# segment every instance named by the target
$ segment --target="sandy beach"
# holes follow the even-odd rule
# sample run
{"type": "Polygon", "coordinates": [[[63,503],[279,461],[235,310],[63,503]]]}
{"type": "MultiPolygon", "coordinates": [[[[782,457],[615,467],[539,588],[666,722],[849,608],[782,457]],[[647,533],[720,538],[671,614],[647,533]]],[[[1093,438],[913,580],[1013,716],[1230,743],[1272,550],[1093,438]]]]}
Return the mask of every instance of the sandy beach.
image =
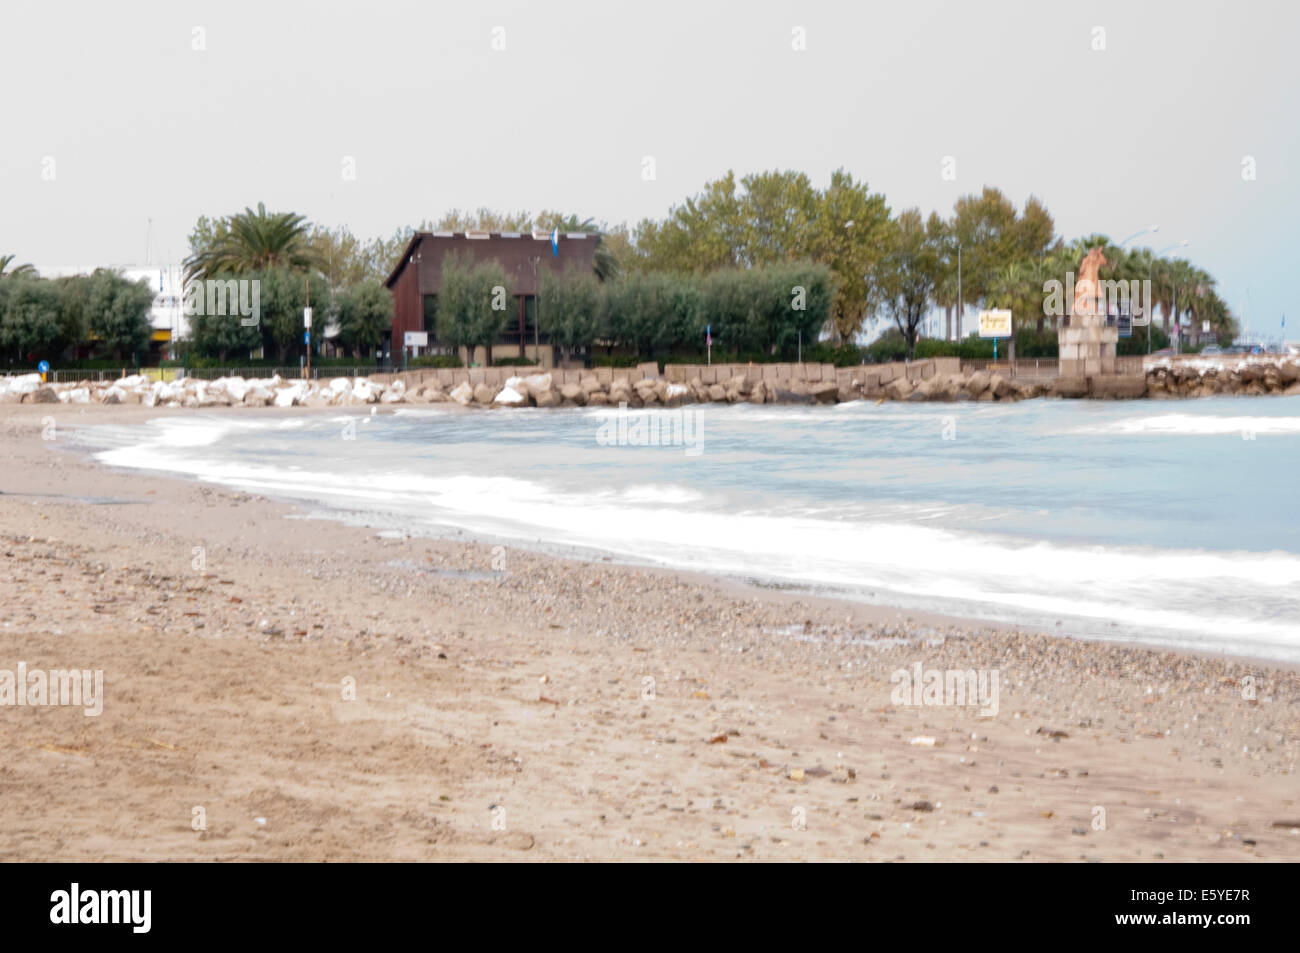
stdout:
{"type": "MultiPolygon", "coordinates": [[[[214,411],[29,404],[0,406],[0,668],[103,669],[103,714],[63,706],[0,708],[0,860],[119,860],[1300,861],[1300,674],[1274,664],[1083,641],[984,623],[826,600],[684,574],[554,558],[511,547],[392,535],[306,515],[301,508],[206,484],[105,469],[70,447],[76,427],[214,411]],[[978,706],[895,704],[892,672],[921,668],[998,673],[997,713],[981,715],[978,706]],[[44,417],[54,417],[54,440],[43,439],[44,417]]],[[[310,408],[221,410],[221,414],[313,414],[310,408]]]]}

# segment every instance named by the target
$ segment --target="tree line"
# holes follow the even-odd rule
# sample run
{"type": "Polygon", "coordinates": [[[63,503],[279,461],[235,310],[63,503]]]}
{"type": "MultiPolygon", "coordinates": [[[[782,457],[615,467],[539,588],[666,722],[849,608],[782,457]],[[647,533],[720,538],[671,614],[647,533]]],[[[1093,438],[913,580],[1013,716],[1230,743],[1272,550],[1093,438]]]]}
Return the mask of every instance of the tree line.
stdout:
{"type": "Polygon", "coordinates": [[[148,351],[152,328],[148,316],[155,296],[147,281],[131,281],[111,269],[98,269],[92,274],[49,279],[40,277],[30,265],[13,265],[13,255],[0,256],[0,356],[0,362],[10,366],[32,366],[40,360],[54,360],[73,347],[93,348],[96,354],[126,363],[135,363],[148,351]]]}
{"type": "MultiPolygon", "coordinates": [[[[748,269],[728,268],[705,275],[633,271],[601,282],[597,274],[569,267],[562,274],[544,270],[540,275],[536,316],[537,330],[566,357],[578,349],[596,345],[650,358],[705,352],[707,334],[722,353],[755,355],[764,358],[794,355],[801,343],[811,346],[830,316],[834,285],[830,270],[821,265],[795,262],[748,269]]],[[[511,286],[504,268],[492,261],[473,263],[453,254],[443,258],[433,328],[439,344],[454,347],[484,347],[491,363],[491,348],[515,316],[511,286]]]]}
{"type": "MultiPolygon", "coordinates": [[[[730,171],[658,218],[614,226],[572,214],[457,210],[365,242],[345,228],[326,228],[292,212],[268,212],[263,205],[220,218],[200,218],[191,234],[186,279],[258,279],[263,285],[261,321],[252,329],[228,318],[193,316],[189,346],[196,354],[221,359],[258,350],[286,361],[303,352],[301,313],[309,295],[322,323],[338,322],[338,344],[359,358],[379,353],[392,321],[392,301],[383,283],[415,231],[584,231],[598,236],[591,275],[544,276],[538,311],[542,329],[567,351],[597,342],[647,355],[698,350],[704,327],[712,327],[715,342],[730,353],[785,354],[793,341],[829,340],[850,349],[870,323],[889,322],[913,354],[926,321],[938,309],[948,339],[959,325],[958,306],[1011,309],[1017,330],[1047,334],[1056,318],[1044,313],[1045,283],[1065,280],[1090,247],[1103,246],[1107,261],[1102,280],[1149,280],[1165,333],[1181,320],[1190,320],[1194,342],[1204,321],[1222,341],[1234,338],[1238,327],[1212,276],[1186,259],[1166,257],[1148,247],[1126,247],[1096,233],[1068,242],[1058,236],[1047,206],[1031,195],[1020,208],[995,187],[959,197],[948,215],[890,207],[885,197],[841,168],[820,189],[802,172],[775,170],[738,177],[730,171]],[[792,269],[801,271],[810,304],[791,309],[792,269]]],[[[115,353],[133,354],[147,321],[111,320],[85,305],[53,305],[54,296],[24,284],[13,318],[0,310],[0,345],[9,353],[49,353],[93,338],[115,353]]],[[[485,299],[453,278],[450,298],[444,288],[436,334],[444,343],[497,340],[511,308],[483,310],[485,299]]],[[[13,272],[12,281],[34,277],[13,272]]]]}

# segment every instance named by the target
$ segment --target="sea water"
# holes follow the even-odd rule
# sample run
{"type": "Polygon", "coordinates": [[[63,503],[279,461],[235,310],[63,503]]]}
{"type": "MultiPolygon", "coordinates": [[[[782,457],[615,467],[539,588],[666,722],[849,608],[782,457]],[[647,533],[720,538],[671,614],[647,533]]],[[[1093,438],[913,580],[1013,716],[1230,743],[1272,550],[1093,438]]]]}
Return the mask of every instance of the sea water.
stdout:
{"type": "Polygon", "coordinates": [[[451,534],[630,563],[682,568],[873,603],[1017,623],[1076,637],[1136,641],[1300,662],[1300,397],[1225,397],[1173,402],[1034,401],[1008,405],[857,402],[832,406],[708,405],[637,412],[612,408],[464,410],[446,405],[415,406],[370,416],[368,408],[286,418],[216,411],[163,417],[143,425],[90,427],[82,432],[106,464],[179,474],[307,504],[314,511],[412,533],[451,534]],[[655,434],[692,433],[695,446],[631,436],[656,417],[655,434]]]}

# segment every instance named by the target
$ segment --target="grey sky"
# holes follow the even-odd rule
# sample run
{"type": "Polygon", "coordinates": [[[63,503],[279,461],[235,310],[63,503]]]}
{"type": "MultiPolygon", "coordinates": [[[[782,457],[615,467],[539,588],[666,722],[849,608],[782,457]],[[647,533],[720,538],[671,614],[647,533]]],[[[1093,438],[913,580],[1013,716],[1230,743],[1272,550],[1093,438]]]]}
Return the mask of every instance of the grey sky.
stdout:
{"type": "Polygon", "coordinates": [[[1280,314],[1289,314],[1288,338],[1300,338],[1296,209],[1299,4],[1282,2],[962,3],[474,2],[222,3],[6,3],[0,35],[0,72],[6,97],[0,164],[0,250],[36,264],[139,262],[145,257],[146,221],[152,217],[154,261],[179,261],[196,217],[229,213],[260,201],[369,238],[458,207],[554,208],[617,223],[658,216],[727,170],[802,169],[820,186],[839,165],[886,194],[894,210],[911,205],[948,212],[956,196],[995,184],[1020,204],[1031,193],[1045,201],[1064,237],[1103,231],[1118,240],[1152,223],[1162,227],[1147,243],[1160,248],[1187,237],[1187,256],[1215,274],[1229,303],[1258,332],[1277,335],[1280,314]],[[943,156],[956,158],[956,182],[940,178],[943,156]],[[343,157],[356,157],[356,181],[341,178],[343,157]],[[657,178],[642,180],[642,157],[654,156],[657,178]],[[792,50],[793,28],[806,30],[806,50],[792,50]],[[492,50],[493,27],[504,28],[505,51],[492,50]],[[1245,156],[1255,159],[1257,179],[1242,180],[1245,156]],[[1105,29],[1105,51],[1094,51],[1095,26],[1105,29]],[[42,179],[45,156],[54,158],[54,181],[42,179]],[[192,49],[198,27],[207,48],[192,49]]]}

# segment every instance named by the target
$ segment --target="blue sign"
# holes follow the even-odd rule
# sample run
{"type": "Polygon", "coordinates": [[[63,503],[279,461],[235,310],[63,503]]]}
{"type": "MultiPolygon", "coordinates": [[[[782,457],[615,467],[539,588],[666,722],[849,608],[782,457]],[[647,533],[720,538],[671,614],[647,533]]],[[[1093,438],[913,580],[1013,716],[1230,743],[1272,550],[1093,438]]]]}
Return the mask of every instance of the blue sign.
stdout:
{"type": "Polygon", "coordinates": [[[310,331],[304,331],[304,341],[305,345],[310,345],[310,331]]]}
{"type": "Polygon", "coordinates": [[[552,244],[553,257],[558,256],[558,240],[559,236],[558,227],[553,230],[551,237],[551,246],[552,244]]]}
{"type": "Polygon", "coordinates": [[[38,363],[37,369],[39,373],[44,374],[48,373],[50,369],[48,362],[43,360],[38,363]]]}

